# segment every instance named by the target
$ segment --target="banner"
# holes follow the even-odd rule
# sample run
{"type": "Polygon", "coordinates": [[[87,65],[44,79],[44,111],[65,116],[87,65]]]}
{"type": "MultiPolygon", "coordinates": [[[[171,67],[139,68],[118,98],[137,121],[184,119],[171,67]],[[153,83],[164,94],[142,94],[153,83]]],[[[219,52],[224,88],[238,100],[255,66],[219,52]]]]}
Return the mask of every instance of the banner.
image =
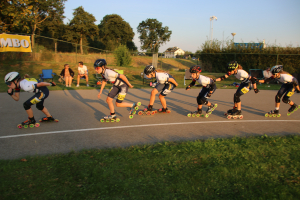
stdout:
{"type": "Polygon", "coordinates": [[[31,45],[30,36],[26,36],[7,34],[0,34],[0,52],[32,52],[31,45]]]}

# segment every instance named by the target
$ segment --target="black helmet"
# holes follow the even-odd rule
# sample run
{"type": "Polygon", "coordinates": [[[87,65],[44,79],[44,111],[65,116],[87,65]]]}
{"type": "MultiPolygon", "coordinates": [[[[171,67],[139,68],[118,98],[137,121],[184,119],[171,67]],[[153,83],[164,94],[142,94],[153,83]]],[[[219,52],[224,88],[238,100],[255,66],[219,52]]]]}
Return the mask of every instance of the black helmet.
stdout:
{"type": "Polygon", "coordinates": [[[151,65],[147,65],[144,70],[144,74],[148,75],[153,72],[155,71],[155,67],[151,65]]]}
{"type": "Polygon", "coordinates": [[[202,72],[202,70],[200,66],[198,65],[197,65],[190,67],[190,68],[189,72],[192,73],[197,73],[200,72],[198,73],[202,72]]]}
{"type": "Polygon", "coordinates": [[[105,59],[97,59],[94,63],[94,68],[99,67],[101,67],[108,64],[106,62],[105,59]]]}
{"type": "Polygon", "coordinates": [[[277,74],[278,73],[283,71],[283,65],[276,65],[272,67],[271,70],[270,70],[273,75],[277,74]]]}
{"type": "Polygon", "coordinates": [[[235,70],[238,66],[238,65],[237,61],[232,61],[228,63],[227,66],[228,71],[230,71],[235,70]]]}

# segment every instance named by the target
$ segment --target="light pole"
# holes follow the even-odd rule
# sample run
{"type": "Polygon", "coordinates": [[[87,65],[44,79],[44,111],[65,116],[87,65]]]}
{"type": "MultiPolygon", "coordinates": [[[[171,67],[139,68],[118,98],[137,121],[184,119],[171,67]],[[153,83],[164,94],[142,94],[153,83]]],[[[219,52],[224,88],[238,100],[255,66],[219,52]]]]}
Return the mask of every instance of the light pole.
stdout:
{"type": "Polygon", "coordinates": [[[211,31],[211,43],[212,45],[213,33],[213,20],[216,20],[217,22],[217,17],[215,16],[211,16],[210,19],[210,23],[212,23],[211,28],[212,26],[211,31]]]}
{"type": "Polygon", "coordinates": [[[235,37],[236,33],[231,33],[231,34],[233,37],[233,44],[234,42],[234,35],[235,37]]]}

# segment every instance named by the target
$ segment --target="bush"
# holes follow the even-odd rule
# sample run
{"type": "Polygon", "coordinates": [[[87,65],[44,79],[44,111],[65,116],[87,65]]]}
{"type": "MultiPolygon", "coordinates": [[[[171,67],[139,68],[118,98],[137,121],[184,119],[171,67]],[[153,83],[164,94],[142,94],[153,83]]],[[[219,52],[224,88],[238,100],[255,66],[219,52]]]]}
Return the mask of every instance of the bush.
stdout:
{"type": "Polygon", "coordinates": [[[114,58],[115,56],[117,66],[130,66],[130,65],[132,61],[132,57],[131,59],[130,53],[128,49],[125,45],[120,45],[114,52],[114,58]]]}

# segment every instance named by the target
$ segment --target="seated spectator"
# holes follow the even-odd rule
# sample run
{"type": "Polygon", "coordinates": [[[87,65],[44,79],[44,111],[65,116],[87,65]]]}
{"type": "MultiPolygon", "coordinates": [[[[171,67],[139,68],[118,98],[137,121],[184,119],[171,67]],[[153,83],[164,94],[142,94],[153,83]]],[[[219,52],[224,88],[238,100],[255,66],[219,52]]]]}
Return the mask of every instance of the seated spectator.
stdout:
{"type": "Polygon", "coordinates": [[[272,76],[272,74],[270,70],[270,67],[267,68],[267,69],[263,71],[264,80],[272,76]]]}
{"type": "Polygon", "coordinates": [[[78,70],[77,85],[76,87],[79,87],[80,78],[85,77],[86,81],[87,87],[89,87],[88,80],[88,75],[87,68],[84,64],[83,66],[83,62],[79,62],[78,70]]]}
{"type": "Polygon", "coordinates": [[[64,68],[61,72],[60,74],[63,79],[65,80],[66,86],[67,87],[71,87],[72,80],[74,76],[74,73],[72,69],[68,67],[70,66],[67,63],[66,65],[65,63],[64,68]]]}

